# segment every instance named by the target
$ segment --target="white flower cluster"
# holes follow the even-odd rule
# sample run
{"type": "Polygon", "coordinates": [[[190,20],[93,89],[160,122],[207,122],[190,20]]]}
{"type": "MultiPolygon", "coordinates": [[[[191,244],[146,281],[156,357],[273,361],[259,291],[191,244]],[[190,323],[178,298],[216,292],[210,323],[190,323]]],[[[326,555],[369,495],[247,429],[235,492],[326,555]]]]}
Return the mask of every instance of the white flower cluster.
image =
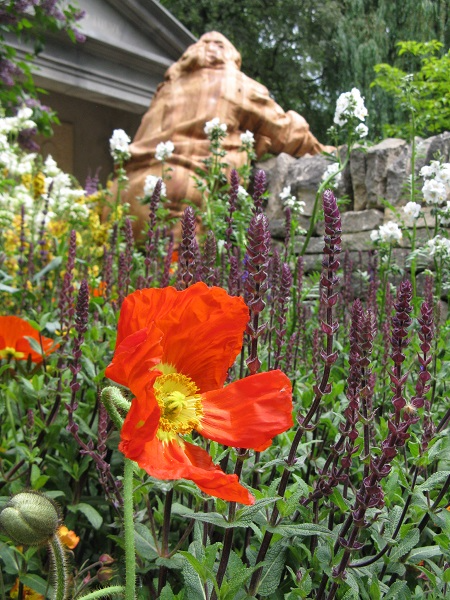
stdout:
{"type": "Polygon", "coordinates": [[[38,126],[36,124],[31,118],[33,114],[32,109],[25,106],[22,106],[17,112],[16,116],[10,117],[4,117],[0,119],[0,134],[7,134],[12,133],[14,134],[26,129],[32,129],[38,126]]]}
{"type": "Polygon", "coordinates": [[[241,134],[240,137],[241,142],[242,146],[247,147],[253,147],[255,142],[254,135],[251,131],[247,130],[246,131],[246,132],[241,134]]]}
{"type": "Polygon", "coordinates": [[[131,140],[124,130],[120,129],[114,130],[109,142],[110,144],[110,152],[112,157],[114,161],[126,160],[130,158],[131,154],[129,150],[129,145],[131,140]]]}
{"type": "Polygon", "coordinates": [[[279,195],[284,207],[290,208],[294,214],[301,214],[304,212],[305,202],[298,200],[295,195],[291,195],[291,186],[286,186],[279,195]]]}
{"type": "Polygon", "coordinates": [[[390,221],[380,226],[379,230],[373,230],[370,235],[371,240],[375,242],[379,241],[384,242],[391,243],[399,241],[402,239],[402,232],[398,224],[393,221],[390,221]]]}
{"type": "MultiPolygon", "coordinates": [[[[22,157],[20,153],[16,158],[26,166],[22,173],[14,173],[14,177],[26,175],[32,179],[38,171],[42,180],[42,191],[40,196],[34,196],[32,185],[26,185],[23,181],[10,186],[9,191],[0,195],[0,210],[6,207],[14,213],[19,214],[23,205],[25,211],[26,219],[35,224],[34,230],[45,218],[46,222],[57,220],[65,222],[69,221],[78,222],[88,218],[90,213],[89,206],[79,200],[85,196],[84,190],[75,187],[72,178],[61,170],[49,154],[42,167],[37,166],[35,162],[36,155],[26,155],[22,157]]],[[[13,176],[13,172],[9,170],[9,175],[13,176]]]]}
{"type": "MultiPolygon", "coordinates": [[[[355,118],[359,119],[360,121],[364,121],[368,114],[368,112],[364,104],[364,99],[361,95],[360,91],[356,88],[352,88],[351,92],[347,92],[340,95],[337,101],[335,114],[334,117],[334,123],[340,126],[344,126],[350,119],[355,118]]],[[[365,137],[368,131],[366,125],[357,132],[361,137],[365,137]]]]}
{"type": "Polygon", "coordinates": [[[450,239],[445,238],[439,235],[438,235],[428,241],[427,244],[431,256],[436,256],[444,258],[450,258],[450,239]]]}
{"type": "MultiPolygon", "coordinates": [[[[157,183],[160,178],[156,176],[152,175],[148,175],[144,182],[144,197],[150,197],[154,193],[155,187],[157,183]]],[[[164,182],[162,182],[161,189],[161,196],[166,198],[167,189],[166,191],[166,186],[164,182]]]]}
{"type": "Polygon", "coordinates": [[[18,110],[16,117],[4,117],[0,118],[0,167],[7,170],[9,175],[13,177],[19,177],[31,173],[33,168],[36,155],[32,153],[28,154],[20,150],[17,143],[9,141],[18,135],[20,131],[27,129],[32,129],[36,127],[36,123],[30,119],[33,113],[31,108],[24,106],[18,110]]]}
{"type": "Polygon", "coordinates": [[[173,142],[169,140],[169,141],[165,142],[161,142],[157,144],[155,154],[156,159],[162,162],[166,160],[171,157],[173,153],[175,148],[173,142]]]}
{"type": "Polygon", "coordinates": [[[438,161],[434,160],[428,165],[423,167],[420,171],[420,176],[424,178],[424,184],[422,188],[422,192],[424,200],[428,204],[437,206],[446,201],[450,190],[450,163],[441,163],[438,161]]]}
{"type": "Polygon", "coordinates": [[[331,176],[334,175],[336,176],[332,179],[334,184],[338,185],[342,178],[342,173],[336,173],[338,172],[340,168],[340,164],[338,162],[334,162],[329,165],[328,166],[323,174],[322,179],[323,182],[331,176]]]}
{"type": "Polygon", "coordinates": [[[204,132],[209,139],[212,139],[216,137],[222,137],[226,134],[227,130],[227,125],[224,123],[220,123],[220,119],[217,117],[205,123],[204,132]]]}
{"type": "Polygon", "coordinates": [[[419,217],[421,209],[421,205],[415,202],[409,201],[403,208],[403,210],[406,216],[412,218],[412,219],[416,219],[419,217]]]}

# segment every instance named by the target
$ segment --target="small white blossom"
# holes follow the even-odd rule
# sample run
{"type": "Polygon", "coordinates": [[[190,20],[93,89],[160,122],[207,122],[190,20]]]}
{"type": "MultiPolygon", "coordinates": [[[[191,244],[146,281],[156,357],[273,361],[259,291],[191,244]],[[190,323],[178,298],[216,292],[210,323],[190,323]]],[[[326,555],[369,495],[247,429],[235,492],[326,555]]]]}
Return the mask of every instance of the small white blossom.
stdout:
{"type": "Polygon", "coordinates": [[[240,202],[245,202],[249,194],[248,193],[243,186],[239,186],[238,188],[237,199],[240,202]]]}
{"type": "Polygon", "coordinates": [[[430,179],[426,180],[423,186],[422,190],[423,198],[427,204],[432,204],[436,205],[440,204],[446,200],[447,192],[446,185],[437,178],[435,179],[430,179]]]}
{"type": "Polygon", "coordinates": [[[450,201],[447,200],[446,205],[445,207],[441,207],[440,211],[439,212],[438,217],[440,224],[444,226],[448,226],[450,223],[450,201]]]}
{"type": "Polygon", "coordinates": [[[431,256],[437,255],[437,256],[445,258],[450,258],[450,240],[439,235],[438,235],[433,238],[427,242],[427,244],[431,256]]]}
{"type": "Polygon", "coordinates": [[[361,123],[355,128],[355,132],[360,136],[358,137],[363,138],[367,136],[369,131],[367,126],[363,123],[361,123]]]}
{"type": "Polygon", "coordinates": [[[305,202],[298,200],[295,195],[291,194],[291,186],[285,186],[279,196],[282,201],[284,207],[288,207],[295,213],[300,214],[304,212],[305,202]]]}
{"type": "Polygon", "coordinates": [[[44,163],[44,173],[49,177],[54,177],[60,173],[61,171],[58,167],[56,162],[53,158],[52,155],[48,155],[44,163]]]}
{"type": "Polygon", "coordinates": [[[247,130],[246,131],[246,132],[241,134],[240,136],[241,144],[244,146],[253,146],[254,144],[254,135],[251,131],[247,130]]]}
{"type": "Polygon", "coordinates": [[[169,140],[170,141],[164,142],[160,142],[156,147],[155,158],[160,161],[164,161],[171,157],[174,151],[174,146],[173,142],[169,140]]]}
{"type": "Polygon", "coordinates": [[[378,241],[391,243],[402,240],[402,232],[397,223],[390,221],[380,226],[379,230],[373,230],[370,235],[371,241],[378,241]]]}
{"type": "Polygon", "coordinates": [[[366,116],[369,114],[364,104],[364,99],[361,95],[360,91],[356,88],[352,88],[351,92],[342,93],[339,97],[336,104],[336,109],[333,122],[340,126],[345,125],[349,119],[355,117],[364,122],[366,116]]]}
{"type": "Polygon", "coordinates": [[[220,119],[217,117],[205,123],[204,131],[206,135],[209,139],[217,135],[223,136],[227,130],[227,125],[224,123],[220,123],[220,119]]]}
{"type": "Polygon", "coordinates": [[[403,208],[405,215],[413,219],[417,219],[419,216],[421,209],[421,205],[415,202],[409,201],[403,208]]]}
{"type": "Polygon", "coordinates": [[[436,176],[439,171],[440,165],[439,161],[434,160],[430,162],[430,165],[426,165],[421,168],[420,172],[420,176],[426,178],[430,178],[436,176]]]}
{"type": "Polygon", "coordinates": [[[340,164],[338,162],[334,162],[327,166],[327,167],[322,177],[322,181],[324,181],[330,177],[330,176],[335,175],[334,178],[334,182],[338,185],[342,178],[342,173],[336,173],[338,172],[340,168],[340,164]]]}
{"type": "MultiPolygon", "coordinates": [[[[148,197],[152,195],[154,191],[156,184],[160,178],[152,175],[148,175],[145,180],[144,185],[144,196],[148,197]]],[[[161,196],[166,197],[166,185],[162,181],[161,190],[161,196]]]]}
{"type": "Polygon", "coordinates": [[[114,130],[111,138],[110,139],[110,151],[113,159],[115,160],[126,159],[130,158],[131,154],[129,150],[129,145],[131,140],[124,130],[120,129],[114,130]]]}

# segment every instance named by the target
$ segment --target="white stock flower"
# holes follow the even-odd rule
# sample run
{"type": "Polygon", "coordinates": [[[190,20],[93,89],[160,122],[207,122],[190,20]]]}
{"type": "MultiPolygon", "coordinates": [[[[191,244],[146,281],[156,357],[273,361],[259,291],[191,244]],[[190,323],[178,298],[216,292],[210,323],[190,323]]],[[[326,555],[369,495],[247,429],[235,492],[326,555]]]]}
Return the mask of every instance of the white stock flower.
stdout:
{"type": "Polygon", "coordinates": [[[450,223],[450,201],[447,200],[446,205],[445,207],[441,207],[440,212],[439,216],[438,214],[439,223],[444,226],[448,226],[450,223]]]}
{"type": "MultiPolygon", "coordinates": [[[[145,180],[144,185],[144,196],[148,197],[152,195],[154,191],[156,184],[160,178],[156,176],[152,175],[148,175],[145,180]]],[[[161,187],[161,191],[160,195],[164,197],[166,196],[166,185],[162,181],[161,187]]]]}
{"type": "Polygon", "coordinates": [[[173,153],[175,148],[173,142],[169,140],[170,141],[164,142],[160,142],[156,147],[155,158],[160,161],[164,161],[171,157],[173,153]]]}
{"type": "Polygon", "coordinates": [[[409,201],[403,208],[405,215],[413,219],[417,219],[419,216],[421,209],[421,205],[415,202],[409,201]]]}
{"type": "Polygon", "coordinates": [[[222,135],[226,133],[227,129],[227,125],[224,123],[220,123],[220,118],[216,117],[211,120],[205,123],[204,132],[208,138],[210,138],[217,134],[222,135]]]}
{"type": "Polygon", "coordinates": [[[437,178],[433,179],[427,179],[422,187],[422,191],[423,197],[426,203],[435,205],[440,204],[446,200],[447,196],[447,192],[446,185],[442,181],[437,178]]]}
{"type": "Polygon", "coordinates": [[[253,146],[254,144],[254,135],[251,131],[247,130],[246,131],[246,132],[241,134],[240,136],[241,144],[244,146],[253,146]]]}
{"type": "Polygon", "coordinates": [[[431,256],[437,255],[437,256],[445,258],[450,258],[450,240],[439,235],[438,235],[428,241],[427,244],[431,256]]]}
{"type": "Polygon", "coordinates": [[[336,109],[334,117],[334,121],[337,125],[342,126],[346,124],[350,118],[355,117],[364,122],[366,116],[369,114],[364,104],[364,99],[361,95],[360,91],[356,88],[352,88],[351,92],[342,93],[339,97],[336,104],[336,109]]]}
{"type": "Polygon", "coordinates": [[[390,221],[380,226],[379,230],[373,230],[370,235],[371,241],[378,241],[390,243],[402,240],[402,232],[397,223],[390,221]]]}
{"type": "Polygon", "coordinates": [[[131,154],[129,151],[129,145],[131,140],[124,130],[120,129],[114,130],[111,138],[110,139],[110,151],[112,156],[114,160],[126,159],[130,158],[131,154]]]}
{"type": "Polygon", "coordinates": [[[33,113],[33,110],[25,105],[21,105],[23,106],[17,111],[17,118],[20,120],[24,121],[28,120],[32,117],[33,113]]]}
{"type": "Polygon", "coordinates": [[[355,131],[361,139],[367,136],[369,131],[367,126],[363,123],[360,123],[355,129],[355,131]]]}

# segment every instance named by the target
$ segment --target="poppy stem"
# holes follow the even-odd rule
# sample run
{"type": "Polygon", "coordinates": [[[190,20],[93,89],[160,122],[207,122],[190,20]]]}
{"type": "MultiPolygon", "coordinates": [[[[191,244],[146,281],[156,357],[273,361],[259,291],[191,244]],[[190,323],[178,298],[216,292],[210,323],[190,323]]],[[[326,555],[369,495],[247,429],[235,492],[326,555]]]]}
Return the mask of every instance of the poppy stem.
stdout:
{"type": "Polygon", "coordinates": [[[123,492],[124,507],[123,520],[125,548],[125,565],[126,569],[125,592],[125,600],[135,600],[136,566],[135,546],[134,537],[133,502],[133,480],[134,464],[132,460],[125,458],[124,463],[123,492]]]}

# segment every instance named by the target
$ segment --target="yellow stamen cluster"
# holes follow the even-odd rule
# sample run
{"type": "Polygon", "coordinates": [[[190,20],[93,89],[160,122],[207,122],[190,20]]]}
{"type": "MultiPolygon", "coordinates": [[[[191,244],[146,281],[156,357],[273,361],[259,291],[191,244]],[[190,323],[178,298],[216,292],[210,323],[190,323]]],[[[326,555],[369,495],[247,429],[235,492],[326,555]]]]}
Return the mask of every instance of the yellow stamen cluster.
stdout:
{"type": "Polygon", "coordinates": [[[170,373],[159,376],[156,380],[154,386],[155,395],[159,406],[161,410],[161,414],[159,423],[158,438],[163,442],[167,442],[173,439],[176,434],[188,434],[199,425],[203,413],[201,399],[201,395],[197,394],[198,389],[194,382],[188,377],[178,373],[170,373]]]}
{"type": "Polygon", "coordinates": [[[15,348],[10,347],[6,347],[0,350],[0,359],[10,359],[12,358],[17,359],[21,359],[25,358],[25,354],[24,352],[16,351],[15,348]]]}

